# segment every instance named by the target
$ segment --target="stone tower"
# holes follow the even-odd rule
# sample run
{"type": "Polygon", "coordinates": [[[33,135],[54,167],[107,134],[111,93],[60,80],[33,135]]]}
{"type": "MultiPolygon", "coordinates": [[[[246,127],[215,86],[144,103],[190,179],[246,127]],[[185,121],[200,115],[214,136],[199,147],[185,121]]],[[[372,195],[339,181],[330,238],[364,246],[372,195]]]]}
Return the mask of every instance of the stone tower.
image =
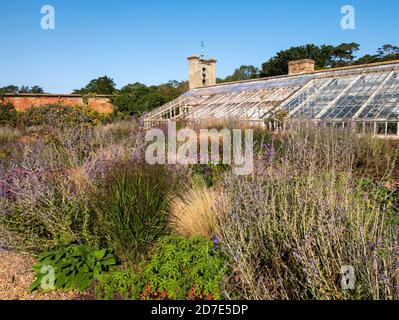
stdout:
{"type": "Polygon", "coordinates": [[[216,83],[216,65],[217,59],[203,59],[197,56],[188,56],[189,66],[189,90],[196,88],[213,85],[217,84],[216,83]]]}

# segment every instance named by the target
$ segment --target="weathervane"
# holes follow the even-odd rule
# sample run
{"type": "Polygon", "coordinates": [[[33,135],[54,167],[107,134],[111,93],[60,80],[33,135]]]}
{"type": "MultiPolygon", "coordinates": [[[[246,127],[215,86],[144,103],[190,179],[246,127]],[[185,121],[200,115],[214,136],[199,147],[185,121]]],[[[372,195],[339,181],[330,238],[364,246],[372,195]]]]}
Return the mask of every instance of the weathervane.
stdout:
{"type": "Polygon", "coordinates": [[[204,43],[205,42],[201,41],[201,55],[200,55],[202,60],[203,58],[204,60],[205,54],[205,48],[204,43]]]}

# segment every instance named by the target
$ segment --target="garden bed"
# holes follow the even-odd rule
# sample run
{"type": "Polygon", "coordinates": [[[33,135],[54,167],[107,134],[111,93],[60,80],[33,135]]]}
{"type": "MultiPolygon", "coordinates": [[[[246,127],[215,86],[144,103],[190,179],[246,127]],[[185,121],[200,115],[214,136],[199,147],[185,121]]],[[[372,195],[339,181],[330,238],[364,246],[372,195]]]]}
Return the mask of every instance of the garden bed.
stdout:
{"type": "Polygon", "coordinates": [[[52,291],[47,293],[36,291],[28,293],[27,289],[35,278],[35,274],[32,269],[32,264],[35,263],[35,258],[25,255],[8,251],[0,251],[0,300],[82,300],[87,298],[87,295],[79,293],[62,291],[52,291]]]}

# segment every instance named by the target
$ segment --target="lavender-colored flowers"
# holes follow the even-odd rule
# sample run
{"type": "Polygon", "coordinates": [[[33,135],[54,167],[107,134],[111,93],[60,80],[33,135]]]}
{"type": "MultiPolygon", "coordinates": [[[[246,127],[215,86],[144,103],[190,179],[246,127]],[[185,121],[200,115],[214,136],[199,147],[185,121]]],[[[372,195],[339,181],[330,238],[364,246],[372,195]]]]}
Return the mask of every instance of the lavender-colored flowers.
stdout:
{"type": "Polygon", "coordinates": [[[213,235],[213,239],[214,249],[217,250],[218,250],[219,246],[219,238],[215,235],[213,235]]]}

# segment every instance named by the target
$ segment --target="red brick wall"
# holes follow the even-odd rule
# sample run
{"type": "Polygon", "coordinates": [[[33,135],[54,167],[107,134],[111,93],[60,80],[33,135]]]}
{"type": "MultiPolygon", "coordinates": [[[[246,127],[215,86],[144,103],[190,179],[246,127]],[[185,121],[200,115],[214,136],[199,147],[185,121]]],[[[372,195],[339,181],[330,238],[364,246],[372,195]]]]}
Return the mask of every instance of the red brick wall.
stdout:
{"type": "MultiPolygon", "coordinates": [[[[84,105],[85,103],[82,96],[72,95],[64,95],[60,96],[54,95],[5,95],[5,102],[9,102],[12,103],[17,111],[25,111],[33,107],[46,105],[51,104],[60,104],[69,106],[84,105]]],[[[108,96],[98,96],[96,97],[86,99],[88,105],[92,108],[98,112],[103,113],[111,113],[113,109],[108,96]]]]}

